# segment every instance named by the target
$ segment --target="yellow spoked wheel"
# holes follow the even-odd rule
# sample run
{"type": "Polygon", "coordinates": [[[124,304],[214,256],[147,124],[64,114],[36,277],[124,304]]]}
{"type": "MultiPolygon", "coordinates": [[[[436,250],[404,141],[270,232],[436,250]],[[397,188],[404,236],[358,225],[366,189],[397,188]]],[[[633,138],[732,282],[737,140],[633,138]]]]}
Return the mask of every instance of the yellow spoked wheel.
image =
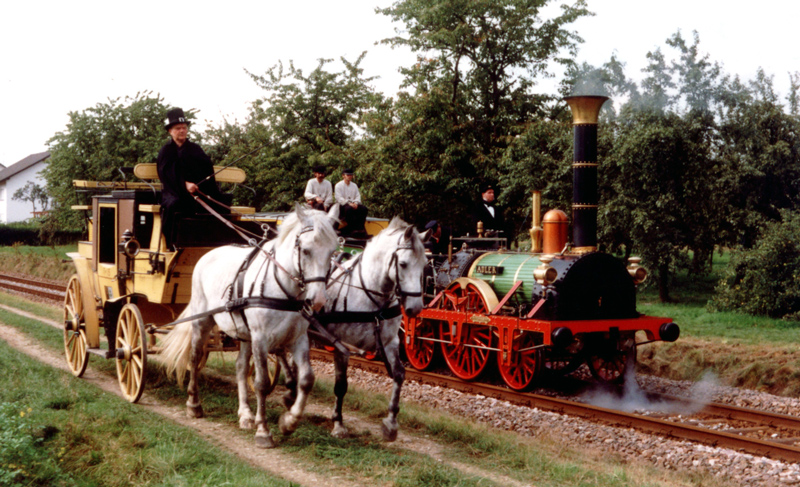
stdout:
{"type": "MultiPolygon", "coordinates": [[[[268,354],[267,359],[267,371],[266,378],[268,382],[268,385],[266,393],[268,395],[273,391],[277,384],[281,369],[281,366],[277,356],[272,354],[268,354]]],[[[247,383],[251,391],[255,392],[255,369],[252,356],[248,368],[247,379],[247,383]]]]}
{"type": "Polygon", "coordinates": [[[80,283],[77,275],[73,275],[68,284],[65,298],[64,309],[64,340],[66,360],[73,375],[80,378],[84,373],[88,364],[87,339],[85,329],[85,322],[80,283]]]}
{"type": "Polygon", "coordinates": [[[147,356],[147,338],[142,317],[138,307],[134,304],[126,304],[122,309],[118,319],[115,343],[116,355],[116,365],[118,380],[123,394],[129,402],[134,403],[140,399],[144,388],[147,356]]]}

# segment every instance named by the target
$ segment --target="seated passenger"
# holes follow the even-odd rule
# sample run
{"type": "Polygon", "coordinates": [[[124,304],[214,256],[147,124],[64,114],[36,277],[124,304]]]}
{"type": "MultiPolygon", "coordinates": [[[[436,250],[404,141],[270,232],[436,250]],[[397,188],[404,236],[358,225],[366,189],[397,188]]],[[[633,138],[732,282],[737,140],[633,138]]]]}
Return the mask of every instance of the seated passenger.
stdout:
{"type": "Polygon", "coordinates": [[[353,170],[349,168],[344,170],[343,175],[343,180],[337,183],[334,190],[336,202],[340,205],[340,219],[344,221],[345,225],[341,232],[343,236],[349,236],[361,238],[367,238],[365,227],[365,223],[368,210],[362,203],[358,186],[353,182],[354,174],[353,170]]]}
{"type": "Polygon", "coordinates": [[[159,178],[162,184],[161,200],[162,230],[168,248],[172,247],[177,213],[192,214],[205,211],[194,199],[193,195],[201,193],[219,201],[222,196],[214,177],[214,169],[210,158],[199,145],[188,140],[189,124],[182,109],[176,108],[167,112],[166,129],[171,139],[162,147],[157,156],[157,169],[159,178]]]}
{"type": "Polygon", "coordinates": [[[311,208],[327,212],[333,202],[333,189],[330,181],[325,179],[326,173],[326,167],[319,165],[313,167],[314,178],[310,179],[307,184],[305,190],[304,195],[306,202],[311,208]]]}

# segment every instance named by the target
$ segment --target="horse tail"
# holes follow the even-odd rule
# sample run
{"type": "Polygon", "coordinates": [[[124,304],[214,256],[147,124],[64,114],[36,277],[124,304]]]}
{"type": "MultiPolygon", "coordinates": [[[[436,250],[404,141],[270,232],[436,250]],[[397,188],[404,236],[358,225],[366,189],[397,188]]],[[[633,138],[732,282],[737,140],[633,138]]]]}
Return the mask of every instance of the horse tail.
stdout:
{"type": "MultiPolygon", "coordinates": [[[[166,373],[168,377],[175,373],[178,384],[182,387],[187,369],[190,363],[191,353],[192,327],[192,322],[189,321],[176,324],[162,341],[162,345],[160,354],[161,360],[166,365],[166,373]]],[[[187,314],[188,308],[177,319],[181,319],[187,314]]]]}

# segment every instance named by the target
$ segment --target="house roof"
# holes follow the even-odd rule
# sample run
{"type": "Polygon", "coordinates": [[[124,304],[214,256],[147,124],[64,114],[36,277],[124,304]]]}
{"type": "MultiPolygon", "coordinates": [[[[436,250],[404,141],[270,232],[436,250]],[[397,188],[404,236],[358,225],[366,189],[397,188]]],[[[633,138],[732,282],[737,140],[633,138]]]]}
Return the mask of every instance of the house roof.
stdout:
{"type": "Polygon", "coordinates": [[[6,168],[0,170],[0,182],[2,182],[32,166],[50,157],[50,152],[46,151],[44,152],[30,155],[6,168]]]}

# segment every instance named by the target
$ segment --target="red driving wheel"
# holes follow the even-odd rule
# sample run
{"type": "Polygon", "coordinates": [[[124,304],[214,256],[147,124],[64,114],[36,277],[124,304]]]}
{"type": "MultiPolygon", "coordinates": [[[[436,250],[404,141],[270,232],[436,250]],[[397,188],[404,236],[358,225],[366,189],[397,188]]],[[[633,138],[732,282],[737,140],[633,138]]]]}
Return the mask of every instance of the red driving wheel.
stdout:
{"type": "Polygon", "coordinates": [[[408,318],[404,316],[402,337],[405,348],[408,361],[413,368],[422,371],[427,370],[433,362],[435,354],[435,342],[433,341],[436,337],[436,321],[416,318],[408,318]],[[414,340],[406,340],[407,335],[405,331],[411,321],[415,324],[414,335],[414,340]]]}
{"type": "MultiPolygon", "coordinates": [[[[440,337],[442,341],[442,349],[446,363],[452,372],[458,377],[464,380],[472,380],[478,377],[485,369],[490,360],[493,331],[490,326],[466,322],[450,321],[442,321],[440,328],[440,337]],[[460,325],[460,340],[457,333],[460,325]]],[[[489,300],[496,302],[496,298],[490,288],[484,282],[466,278],[459,278],[444,293],[442,305],[444,309],[461,312],[468,313],[468,317],[478,315],[486,317],[491,309],[489,300]]]]}
{"type": "Polygon", "coordinates": [[[511,356],[509,365],[504,365],[503,354],[498,352],[498,368],[501,376],[508,387],[516,391],[530,390],[539,377],[542,369],[542,353],[540,348],[532,348],[541,343],[541,339],[537,339],[537,334],[515,330],[510,352],[511,356]]]}

